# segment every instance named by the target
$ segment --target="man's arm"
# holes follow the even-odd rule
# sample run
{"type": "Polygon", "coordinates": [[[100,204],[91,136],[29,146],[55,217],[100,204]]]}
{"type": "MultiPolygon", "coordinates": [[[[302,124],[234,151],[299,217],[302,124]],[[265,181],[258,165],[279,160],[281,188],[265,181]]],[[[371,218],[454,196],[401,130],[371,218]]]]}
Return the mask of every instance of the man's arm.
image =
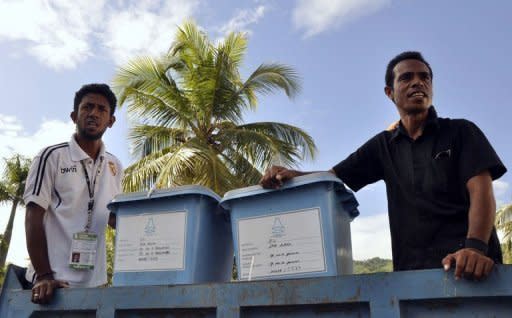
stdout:
{"type": "Polygon", "coordinates": [[[488,170],[470,179],[467,183],[467,188],[469,192],[470,198],[469,221],[468,238],[473,238],[478,239],[486,243],[488,242],[494,225],[496,206],[492,185],[492,180],[488,170]]]}
{"type": "Polygon", "coordinates": [[[49,261],[47,243],[43,220],[45,209],[31,201],[26,207],[25,225],[27,248],[32,264],[36,272],[36,281],[32,290],[32,301],[35,303],[46,303],[51,300],[55,288],[68,287],[67,282],[59,281],[54,279],[52,270],[49,261]]]}
{"type": "MultiPolygon", "coordinates": [[[[467,236],[468,239],[474,239],[482,242],[486,245],[488,242],[494,225],[496,204],[494,197],[490,173],[486,170],[475,176],[469,179],[466,185],[470,197],[469,220],[469,226],[467,236]]],[[[476,248],[466,247],[454,253],[447,255],[442,262],[446,271],[454,261],[456,265],[455,270],[455,274],[456,280],[463,275],[470,278],[478,279],[486,277],[491,271],[494,264],[493,260],[485,255],[484,252],[476,248]]]]}
{"type": "Polygon", "coordinates": [[[108,224],[111,228],[116,229],[116,215],[114,213],[110,212],[109,215],[108,224]]]}

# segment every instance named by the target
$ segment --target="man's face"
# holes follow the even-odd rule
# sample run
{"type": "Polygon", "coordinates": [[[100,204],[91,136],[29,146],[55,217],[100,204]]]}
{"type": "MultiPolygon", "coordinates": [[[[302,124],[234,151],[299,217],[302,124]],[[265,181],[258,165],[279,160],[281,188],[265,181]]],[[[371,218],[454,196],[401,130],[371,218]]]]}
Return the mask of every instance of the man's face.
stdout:
{"type": "Polygon", "coordinates": [[[396,105],[400,114],[415,114],[425,112],[432,104],[433,91],[432,88],[432,79],[428,67],[420,61],[412,59],[400,61],[393,69],[394,75],[393,87],[385,87],[386,94],[396,105]]]}
{"type": "Polygon", "coordinates": [[[79,136],[89,140],[100,140],[106,129],[111,127],[115,121],[115,117],[111,115],[111,110],[107,99],[103,95],[92,93],[85,95],[78,106],[78,110],[71,113],[71,118],[76,125],[79,136]]]}

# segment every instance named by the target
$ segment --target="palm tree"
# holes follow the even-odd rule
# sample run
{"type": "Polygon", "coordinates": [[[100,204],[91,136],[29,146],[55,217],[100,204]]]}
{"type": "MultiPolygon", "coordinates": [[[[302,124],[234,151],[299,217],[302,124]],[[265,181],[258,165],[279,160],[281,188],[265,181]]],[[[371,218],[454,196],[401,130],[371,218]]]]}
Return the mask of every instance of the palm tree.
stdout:
{"type": "Polygon", "coordinates": [[[503,231],[503,240],[502,245],[504,257],[504,262],[512,265],[512,204],[509,204],[498,209],[496,216],[496,229],[503,231]]]}
{"type": "Polygon", "coordinates": [[[12,202],[9,220],[1,241],[0,248],[0,268],[4,267],[11,239],[14,219],[17,208],[19,204],[24,205],[23,196],[26,180],[30,166],[31,161],[18,154],[17,154],[7,159],[4,158],[5,164],[4,170],[0,184],[0,203],[12,202]]]}
{"type": "Polygon", "coordinates": [[[128,116],[134,123],[129,136],[136,162],[126,169],[123,184],[126,191],[144,190],[152,186],[160,188],[186,184],[198,184],[206,186],[221,194],[231,189],[257,183],[261,176],[261,172],[271,164],[290,166],[300,160],[313,157],[316,150],[312,138],[303,130],[287,124],[272,122],[242,123],[244,110],[255,110],[258,102],[257,95],[282,90],[292,99],[300,89],[298,74],[290,67],[280,64],[262,64],[244,81],[241,77],[239,71],[247,46],[247,36],[243,33],[231,33],[216,46],[192,23],[187,23],[178,29],[176,39],[166,55],[159,57],[137,57],[119,69],[113,81],[113,86],[119,98],[119,105],[127,104],[128,116]]]}

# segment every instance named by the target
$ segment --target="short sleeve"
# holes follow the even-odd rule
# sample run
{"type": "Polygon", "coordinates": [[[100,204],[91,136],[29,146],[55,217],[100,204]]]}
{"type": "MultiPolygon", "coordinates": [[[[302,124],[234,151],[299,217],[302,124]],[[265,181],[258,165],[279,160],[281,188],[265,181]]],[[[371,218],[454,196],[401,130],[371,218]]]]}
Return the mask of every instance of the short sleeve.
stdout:
{"type": "Polygon", "coordinates": [[[461,126],[458,135],[460,146],[459,174],[463,180],[464,184],[471,178],[483,171],[488,170],[493,180],[497,179],[503,175],[507,170],[488,140],[480,129],[472,122],[465,120],[460,120],[461,126]]]}
{"type": "Polygon", "coordinates": [[[25,204],[32,202],[40,206],[46,210],[51,202],[51,193],[53,188],[54,180],[53,172],[54,170],[54,163],[46,152],[43,151],[33,159],[27,178],[24,195],[24,200],[25,204]]]}
{"type": "Polygon", "coordinates": [[[375,136],[358,149],[344,160],[337,164],[333,169],[337,176],[339,178],[350,187],[353,191],[357,191],[367,185],[375,182],[383,178],[383,171],[379,153],[378,136],[375,136]]]}

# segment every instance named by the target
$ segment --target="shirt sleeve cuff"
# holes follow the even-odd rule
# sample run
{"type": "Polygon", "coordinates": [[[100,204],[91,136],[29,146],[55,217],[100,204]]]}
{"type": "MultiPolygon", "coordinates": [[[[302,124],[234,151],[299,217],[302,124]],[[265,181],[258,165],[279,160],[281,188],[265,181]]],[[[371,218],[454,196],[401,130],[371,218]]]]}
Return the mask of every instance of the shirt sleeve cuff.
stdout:
{"type": "Polygon", "coordinates": [[[24,197],[24,200],[25,204],[32,202],[36,204],[42,208],[46,210],[48,208],[49,204],[49,202],[43,198],[35,195],[28,195],[24,197]]]}

